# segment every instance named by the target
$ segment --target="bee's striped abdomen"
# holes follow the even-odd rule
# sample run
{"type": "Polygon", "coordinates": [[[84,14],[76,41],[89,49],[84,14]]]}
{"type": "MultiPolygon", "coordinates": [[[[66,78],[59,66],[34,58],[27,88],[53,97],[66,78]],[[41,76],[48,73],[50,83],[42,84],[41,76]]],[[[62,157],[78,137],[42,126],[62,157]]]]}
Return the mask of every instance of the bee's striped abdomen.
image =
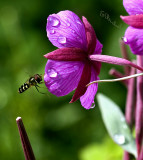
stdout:
{"type": "Polygon", "coordinates": [[[29,88],[33,86],[35,86],[35,87],[39,93],[39,90],[36,88],[40,86],[37,85],[42,83],[42,76],[38,74],[34,74],[36,75],[32,76],[22,85],[21,86],[18,91],[19,93],[23,93],[25,91],[29,88]]]}
{"type": "Polygon", "coordinates": [[[28,83],[25,83],[20,87],[18,92],[21,93],[22,93],[30,87],[28,83]]]}

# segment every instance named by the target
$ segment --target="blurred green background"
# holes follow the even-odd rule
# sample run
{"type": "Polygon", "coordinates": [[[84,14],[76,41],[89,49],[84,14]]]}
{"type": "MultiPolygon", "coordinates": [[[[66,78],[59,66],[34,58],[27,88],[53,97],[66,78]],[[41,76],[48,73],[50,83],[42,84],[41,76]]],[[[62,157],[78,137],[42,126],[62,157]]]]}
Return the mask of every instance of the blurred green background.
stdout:
{"type": "MultiPolygon", "coordinates": [[[[17,0],[8,0],[4,1],[0,0],[0,5],[0,159],[3,160],[24,160],[24,158],[16,122],[16,117],[21,116],[25,125],[27,131],[37,160],[105,160],[122,159],[122,151],[109,137],[102,121],[97,102],[95,109],[86,110],[81,106],[79,101],[72,104],[68,104],[73,94],[58,98],[50,93],[46,95],[39,94],[34,87],[22,94],[18,94],[18,89],[29,77],[29,76],[37,73],[44,74],[44,68],[47,60],[42,56],[45,54],[55,49],[55,47],[48,41],[46,34],[46,22],[49,14],[56,13],[62,10],[70,10],[76,13],[80,18],[83,14],[94,27],[98,38],[103,45],[103,54],[106,54],[121,57],[119,44],[119,40],[124,34],[127,25],[122,22],[119,16],[127,14],[123,7],[121,0],[112,1],[100,0],[62,0],[58,1],[42,0],[38,1],[32,0],[31,1],[27,0],[23,1],[17,0]],[[101,15],[101,11],[108,14],[113,24],[105,17],[101,15]]],[[[126,93],[126,88],[120,83],[107,83],[105,84],[100,84],[98,91],[105,94],[118,104],[124,112],[126,93]]],[[[115,66],[107,64],[103,64],[100,76],[101,79],[114,78],[108,74],[110,69],[113,67],[123,72],[123,68],[120,66],[115,66]]]]}

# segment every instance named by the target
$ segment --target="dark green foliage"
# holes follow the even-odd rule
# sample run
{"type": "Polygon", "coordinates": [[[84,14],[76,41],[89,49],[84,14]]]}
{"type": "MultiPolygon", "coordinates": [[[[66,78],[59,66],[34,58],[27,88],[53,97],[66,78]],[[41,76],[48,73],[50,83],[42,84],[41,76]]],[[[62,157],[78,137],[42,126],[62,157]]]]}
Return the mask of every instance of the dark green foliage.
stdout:
{"type": "MultiPolygon", "coordinates": [[[[39,94],[34,87],[21,94],[18,93],[18,88],[31,76],[37,73],[44,74],[44,68],[47,60],[42,56],[45,54],[55,49],[55,47],[48,41],[46,34],[46,22],[49,14],[56,13],[62,10],[71,10],[80,16],[84,15],[94,27],[98,38],[103,44],[103,53],[121,57],[120,53],[118,41],[124,34],[126,26],[120,19],[119,16],[126,14],[120,0],[115,1],[111,1],[102,0],[98,1],[92,0],[63,0],[57,1],[43,0],[39,1],[29,0],[22,1],[16,0],[12,1],[8,0],[6,1],[0,1],[0,159],[5,160],[15,160],[24,159],[23,153],[16,123],[16,117],[21,116],[27,130],[37,160],[87,160],[86,158],[82,159],[80,155],[82,150],[88,146],[94,144],[104,144],[104,138],[107,137],[107,133],[104,127],[98,107],[97,102],[95,108],[90,110],[86,110],[81,106],[79,101],[72,104],[68,104],[73,94],[64,97],[58,98],[51,94],[47,95],[39,94]],[[110,15],[111,20],[122,27],[118,28],[105,18],[100,16],[101,10],[110,15]]],[[[100,84],[98,91],[105,94],[116,102],[120,106],[124,109],[125,99],[125,87],[118,83],[112,84],[100,84]]],[[[112,65],[103,64],[100,76],[101,79],[112,78],[108,73],[112,65]]],[[[97,154],[96,159],[100,160],[97,154]]],[[[122,67],[117,68],[122,71],[122,67]]],[[[102,148],[99,152],[103,153],[102,148]]]]}

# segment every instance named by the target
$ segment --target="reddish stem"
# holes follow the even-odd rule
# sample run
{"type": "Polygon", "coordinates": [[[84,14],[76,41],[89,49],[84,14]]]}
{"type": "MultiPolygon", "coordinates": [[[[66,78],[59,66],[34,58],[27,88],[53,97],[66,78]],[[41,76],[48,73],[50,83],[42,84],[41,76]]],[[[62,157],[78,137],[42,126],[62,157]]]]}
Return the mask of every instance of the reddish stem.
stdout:
{"type": "MultiPolygon", "coordinates": [[[[135,102],[135,98],[134,100],[135,92],[135,79],[133,78],[128,80],[128,84],[127,89],[128,89],[127,94],[126,106],[125,111],[125,115],[126,121],[129,125],[132,130],[133,120],[134,115],[133,117],[133,115],[135,107],[134,108],[135,102]]],[[[124,155],[123,160],[130,160],[130,154],[128,152],[124,151],[124,155]]],[[[130,75],[136,74],[135,73],[135,69],[133,68],[131,68],[130,75]]]]}
{"type": "Polygon", "coordinates": [[[143,146],[142,146],[140,154],[138,160],[143,160],[143,146]]]}
{"type": "Polygon", "coordinates": [[[123,160],[130,160],[130,154],[128,152],[124,151],[124,155],[123,160]]]}
{"type": "MultiPolygon", "coordinates": [[[[137,148],[138,158],[141,150],[141,149],[143,134],[143,76],[139,76],[137,79],[137,102],[136,111],[135,122],[136,138],[136,142],[137,148]]],[[[143,57],[141,56],[137,56],[137,63],[139,66],[143,66],[143,57]]],[[[139,73],[140,73],[140,71],[136,71],[139,73]]]]}
{"type": "MultiPolygon", "coordinates": [[[[133,117],[135,102],[135,97],[134,99],[135,95],[135,80],[136,79],[132,78],[128,80],[128,87],[127,96],[126,105],[126,109],[125,114],[126,120],[132,130],[133,120],[134,115],[133,117]]],[[[135,69],[133,68],[131,68],[130,75],[136,74],[135,73],[135,69]]]]}
{"type": "MultiPolygon", "coordinates": [[[[109,72],[109,74],[115,77],[116,78],[120,78],[124,77],[124,75],[115,69],[111,69],[109,72]]],[[[128,80],[123,80],[125,81],[120,81],[126,86],[128,86],[128,80]]]]}
{"type": "Polygon", "coordinates": [[[31,145],[28,137],[23,123],[21,117],[18,117],[16,120],[20,136],[23,149],[25,158],[25,160],[35,160],[35,158],[31,145]]]}
{"type": "MultiPolygon", "coordinates": [[[[126,46],[123,40],[120,40],[120,45],[121,51],[123,58],[129,60],[128,54],[127,51],[126,46]]],[[[124,66],[124,70],[126,75],[129,75],[130,73],[130,67],[128,66],[124,66]]]]}

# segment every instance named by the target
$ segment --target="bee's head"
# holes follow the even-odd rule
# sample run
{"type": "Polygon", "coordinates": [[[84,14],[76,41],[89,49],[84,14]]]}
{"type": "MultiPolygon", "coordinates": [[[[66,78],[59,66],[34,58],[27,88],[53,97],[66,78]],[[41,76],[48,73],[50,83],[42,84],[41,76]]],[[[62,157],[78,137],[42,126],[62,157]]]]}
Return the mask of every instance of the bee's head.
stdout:
{"type": "Polygon", "coordinates": [[[35,74],[34,77],[38,84],[39,83],[42,81],[42,76],[38,74],[35,74]]]}

